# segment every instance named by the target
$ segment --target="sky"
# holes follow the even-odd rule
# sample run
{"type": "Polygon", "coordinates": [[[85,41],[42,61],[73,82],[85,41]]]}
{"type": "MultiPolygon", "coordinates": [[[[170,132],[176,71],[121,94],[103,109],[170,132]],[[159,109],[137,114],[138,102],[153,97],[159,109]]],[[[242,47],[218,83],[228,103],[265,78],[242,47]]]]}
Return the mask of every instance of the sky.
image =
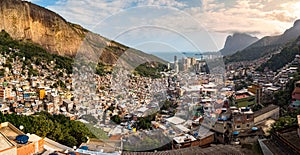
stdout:
{"type": "Polygon", "coordinates": [[[105,37],[122,43],[128,46],[142,50],[148,53],[166,51],[166,52],[173,51],[179,52],[196,51],[204,52],[209,51],[217,51],[223,47],[227,36],[236,32],[247,33],[253,36],[261,37],[281,34],[287,29],[291,27],[296,19],[300,19],[300,0],[240,0],[236,1],[230,0],[31,0],[31,2],[40,5],[58,13],[68,21],[79,24],[88,29],[105,37]]]}

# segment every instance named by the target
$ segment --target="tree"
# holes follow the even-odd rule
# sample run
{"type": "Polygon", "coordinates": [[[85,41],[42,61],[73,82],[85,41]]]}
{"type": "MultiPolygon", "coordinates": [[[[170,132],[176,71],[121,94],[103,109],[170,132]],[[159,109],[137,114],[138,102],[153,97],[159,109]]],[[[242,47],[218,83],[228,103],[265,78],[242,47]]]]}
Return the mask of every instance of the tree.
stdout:
{"type": "Polygon", "coordinates": [[[263,108],[260,104],[255,104],[252,108],[252,109],[254,112],[259,110],[263,108]]]}
{"type": "Polygon", "coordinates": [[[58,77],[63,77],[63,73],[61,72],[59,72],[58,77]]]}
{"type": "Polygon", "coordinates": [[[285,116],[287,117],[280,117],[278,121],[277,121],[272,125],[272,129],[271,129],[272,131],[277,130],[283,129],[297,124],[297,122],[296,118],[289,116],[285,116]]]}
{"type": "Polygon", "coordinates": [[[111,120],[117,124],[120,124],[121,122],[121,118],[117,115],[115,115],[111,117],[111,120]]]}
{"type": "MultiPolygon", "coordinates": [[[[87,136],[92,138],[96,136],[89,130],[89,129],[86,125],[80,122],[76,121],[72,121],[68,118],[63,115],[51,115],[45,112],[41,112],[31,116],[27,116],[12,114],[2,115],[4,114],[0,113],[0,121],[5,122],[7,121],[18,127],[23,124],[24,128],[24,132],[27,133],[37,134],[39,136],[44,137],[48,137],[55,141],[71,147],[80,145],[82,143],[87,141],[87,136]]],[[[102,129],[97,129],[97,133],[101,133],[102,129]]],[[[103,136],[101,137],[108,138],[103,136]]]]}
{"type": "Polygon", "coordinates": [[[0,76],[4,76],[5,74],[5,70],[4,69],[0,69],[0,76]]]}
{"type": "Polygon", "coordinates": [[[35,64],[39,66],[40,65],[41,65],[42,58],[41,60],[41,58],[37,58],[35,61],[35,64]]]}
{"type": "Polygon", "coordinates": [[[141,119],[140,117],[137,124],[139,129],[149,129],[151,127],[151,123],[146,121],[146,119],[141,117],[141,119]]]}
{"type": "Polygon", "coordinates": [[[64,137],[64,140],[63,138],[62,143],[66,145],[71,147],[74,146],[78,146],[78,144],[75,138],[68,134],[67,133],[64,137]]]}

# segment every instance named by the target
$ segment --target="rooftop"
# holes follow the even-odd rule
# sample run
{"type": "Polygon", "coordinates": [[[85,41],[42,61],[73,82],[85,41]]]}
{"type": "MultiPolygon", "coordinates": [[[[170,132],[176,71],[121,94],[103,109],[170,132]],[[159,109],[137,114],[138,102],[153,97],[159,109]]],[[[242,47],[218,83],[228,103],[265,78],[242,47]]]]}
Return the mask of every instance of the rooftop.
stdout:
{"type": "Polygon", "coordinates": [[[180,125],[176,125],[176,129],[177,128],[183,132],[187,133],[188,132],[191,130],[189,129],[184,126],[179,124],[180,125]]]}
{"type": "Polygon", "coordinates": [[[123,152],[124,155],[176,155],[195,154],[199,155],[216,154],[229,154],[240,155],[244,154],[241,150],[233,146],[227,145],[216,145],[209,147],[205,148],[197,147],[192,147],[175,150],[166,151],[150,152],[123,152]]]}
{"type": "Polygon", "coordinates": [[[81,146],[86,146],[88,147],[90,151],[96,151],[96,152],[98,151],[110,153],[113,153],[119,150],[120,150],[121,145],[121,141],[119,140],[105,140],[105,141],[97,139],[91,139],[86,143],[82,143],[81,146]]]}
{"type": "Polygon", "coordinates": [[[192,85],[194,86],[190,86],[188,87],[184,86],[183,89],[189,92],[197,91],[201,91],[199,90],[203,87],[200,85],[192,85]]]}
{"type": "Polygon", "coordinates": [[[178,142],[178,144],[192,141],[197,141],[195,140],[197,139],[192,136],[188,134],[184,134],[186,135],[175,137],[173,138],[174,142],[175,140],[177,144],[178,142]]]}
{"type": "Polygon", "coordinates": [[[299,148],[300,144],[300,139],[297,133],[297,128],[294,128],[292,127],[286,130],[280,131],[279,132],[281,137],[291,145],[295,147],[293,148],[298,148],[299,152],[300,150],[299,148]]]}
{"type": "Polygon", "coordinates": [[[14,146],[1,132],[0,134],[0,152],[3,150],[5,150],[14,146]]]}
{"type": "Polygon", "coordinates": [[[276,91],[277,91],[281,88],[279,87],[271,86],[273,87],[268,87],[267,90],[276,91]]]}
{"type": "Polygon", "coordinates": [[[1,133],[7,137],[12,143],[15,140],[18,135],[23,135],[24,133],[11,124],[7,122],[3,123],[1,123],[0,129],[0,133],[1,133]]]}
{"type": "Polygon", "coordinates": [[[266,140],[262,142],[269,148],[272,153],[282,154],[285,154],[290,151],[290,150],[282,145],[281,145],[277,143],[272,140],[266,140]]]}
{"type": "Polygon", "coordinates": [[[180,124],[184,122],[185,122],[185,120],[175,116],[167,119],[166,118],[167,121],[173,124],[178,125],[176,124],[180,124]]]}
{"type": "Polygon", "coordinates": [[[242,93],[244,94],[240,94],[236,95],[236,99],[241,99],[249,97],[250,95],[246,93],[242,93]]]}
{"type": "Polygon", "coordinates": [[[271,111],[275,109],[278,109],[279,111],[279,107],[275,105],[272,104],[268,106],[263,108],[258,111],[254,112],[254,117],[256,117],[263,114],[271,111]]]}
{"type": "Polygon", "coordinates": [[[48,138],[44,138],[44,146],[46,150],[60,151],[64,152],[63,151],[67,150],[71,150],[73,148],[70,148],[61,144],[58,143],[48,138]]]}

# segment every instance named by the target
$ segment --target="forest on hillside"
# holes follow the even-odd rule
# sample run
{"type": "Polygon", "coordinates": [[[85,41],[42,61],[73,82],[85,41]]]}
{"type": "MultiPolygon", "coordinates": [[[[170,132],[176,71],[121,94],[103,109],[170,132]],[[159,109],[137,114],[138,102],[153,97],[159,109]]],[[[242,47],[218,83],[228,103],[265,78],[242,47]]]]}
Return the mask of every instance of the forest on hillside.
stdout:
{"type": "Polygon", "coordinates": [[[57,142],[65,145],[71,147],[80,145],[84,142],[86,142],[88,138],[92,138],[107,139],[108,137],[103,130],[96,128],[91,125],[82,123],[83,122],[75,121],[71,120],[63,115],[51,115],[45,112],[41,112],[34,115],[28,116],[13,114],[4,114],[0,113],[0,122],[9,122],[18,128],[20,125],[24,126],[23,132],[28,133],[35,134],[41,137],[46,137],[51,139],[57,142]]]}

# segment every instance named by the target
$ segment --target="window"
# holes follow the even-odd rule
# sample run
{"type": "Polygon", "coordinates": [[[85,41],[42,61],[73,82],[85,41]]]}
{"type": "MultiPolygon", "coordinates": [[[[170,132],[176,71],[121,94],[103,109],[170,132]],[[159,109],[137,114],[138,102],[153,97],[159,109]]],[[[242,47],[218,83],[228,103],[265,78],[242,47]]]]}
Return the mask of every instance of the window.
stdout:
{"type": "Polygon", "coordinates": [[[237,124],[236,129],[240,129],[240,125],[238,125],[237,124]]]}
{"type": "Polygon", "coordinates": [[[251,125],[247,124],[247,128],[248,127],[251,125]]]}
{"type": "Polygon", "coordinates": [[[249,120],[251,117],[251,115],[246,115],[247,120],[249,120]]]}

